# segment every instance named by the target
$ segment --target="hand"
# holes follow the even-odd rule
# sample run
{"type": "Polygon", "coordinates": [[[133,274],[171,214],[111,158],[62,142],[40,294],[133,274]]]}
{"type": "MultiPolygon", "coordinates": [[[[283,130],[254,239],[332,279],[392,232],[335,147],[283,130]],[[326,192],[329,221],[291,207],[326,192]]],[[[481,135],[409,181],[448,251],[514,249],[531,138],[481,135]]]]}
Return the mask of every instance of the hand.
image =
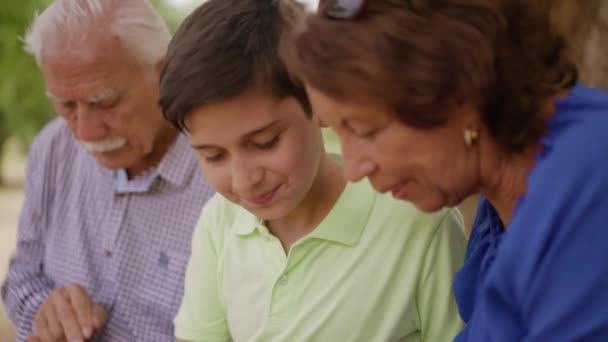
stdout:
{"type": "Polygon", "coordinates": [[[60,342],[67,341],[71,342],[84,341],[92,337],[94,333],[102,327],[106,320],[107,314],[104,308],[92,302],[91,298],[83,288],[77,284],[73,284],[65,287],[56,289],[51,292],[46,300],[39,309],[34,319],[35,327],[35,335],[28,338],[28,342],[60,342]]]}

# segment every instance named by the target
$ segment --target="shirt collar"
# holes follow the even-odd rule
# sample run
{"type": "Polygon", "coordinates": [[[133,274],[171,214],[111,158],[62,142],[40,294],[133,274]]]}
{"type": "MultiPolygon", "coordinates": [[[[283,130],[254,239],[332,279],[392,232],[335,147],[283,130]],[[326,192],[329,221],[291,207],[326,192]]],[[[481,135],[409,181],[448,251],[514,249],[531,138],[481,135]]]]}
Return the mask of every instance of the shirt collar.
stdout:
{"type": "Polygon", "coordinates": [[[151,191],[153,185],[159,177],[175,186],[182,187],[186,185],[192,173],[197,168],[196,161],[193,157],[191,149],[184,136],[179,134],[159,165],[146,171],[140,175],[130,180],[125,169],[118,169],[114,171],[114,189],[117,194],[138,193],[143,193],[151,191]]]}
{"type": "Polygon", "coordinates": [[[186,137],[182,134],[178,134],[176,140],[159,165],[158,170],[160,177],[172,184],[179,187],[184,187],[188,182],[192,173],[198,170],[198,165],[195,157],[186,137]]]}
{"type": "Polygon", "coordinates": [[[236,222],[234,231],[236,235],[241,236],[246,236],[251,234],[258,230],[263,233],[268,231],[264,224],[262,220],[258,218],[244,208],[240,207],[239,213],[235,221],[236,222]]]}
{"type": "Polygon", "coordinates": [[[126,169],[118,169],[114,171],[114,189],[116,194],[141,193],[145,193],[150,191],[155,181],[158,177],[158,173],[156,169],[151,169],[136,177],[130,180],[128,179],[128,175],[126,169]]]}
{"type": "MultiPolygon", "coordinates": [[[[375,192],[370,191],[370,186],[367,180],[356,183],[348,183],[334,206],[319,226],[309,234],[306,238],[313,238],[335,242],[349,246],[353,246],[358,243],[367,224],[376,196],[375,192]]],[[[246,210],[242,210],[236,222],[235,235],[244,236],[252,234],[257,230],[260,234],[268,234],[268,230],[265,226],[262,221],[246,210]]]]}

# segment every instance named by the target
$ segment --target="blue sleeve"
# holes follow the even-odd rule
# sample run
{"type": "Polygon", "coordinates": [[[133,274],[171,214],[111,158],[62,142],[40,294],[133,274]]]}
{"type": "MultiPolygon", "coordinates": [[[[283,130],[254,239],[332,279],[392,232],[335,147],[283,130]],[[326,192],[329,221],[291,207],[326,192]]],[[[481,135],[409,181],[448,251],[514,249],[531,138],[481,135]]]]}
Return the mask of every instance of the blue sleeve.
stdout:
{"type": "Polygon", "coordinates": [[[554,151],[547,151],[549,156],[538,165],[528,180],[528,195],[520,202],[501,249],[502,256],[496,259],[492,272],[488,280],[486,296],[486,322],[497,329],[487,329],[491,337],[487,341],[608,341],[608,149],[602,135],[593,128],[588,128],[588,134],[561,137],[554,151]]]}

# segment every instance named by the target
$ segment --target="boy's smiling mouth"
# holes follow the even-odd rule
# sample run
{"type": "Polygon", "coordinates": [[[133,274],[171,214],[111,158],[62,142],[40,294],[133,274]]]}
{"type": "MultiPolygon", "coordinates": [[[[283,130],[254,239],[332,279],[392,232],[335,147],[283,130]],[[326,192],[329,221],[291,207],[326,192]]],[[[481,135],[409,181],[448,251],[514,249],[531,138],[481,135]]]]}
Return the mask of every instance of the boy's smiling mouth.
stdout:
{"type": "Polygon", "coordinates": [[[274,198],[277,192],[281,185],[280,185],[269,191],[258,196],[252,197],[247,199],[247,202],[259,207],[269,204],[274,198]]]}

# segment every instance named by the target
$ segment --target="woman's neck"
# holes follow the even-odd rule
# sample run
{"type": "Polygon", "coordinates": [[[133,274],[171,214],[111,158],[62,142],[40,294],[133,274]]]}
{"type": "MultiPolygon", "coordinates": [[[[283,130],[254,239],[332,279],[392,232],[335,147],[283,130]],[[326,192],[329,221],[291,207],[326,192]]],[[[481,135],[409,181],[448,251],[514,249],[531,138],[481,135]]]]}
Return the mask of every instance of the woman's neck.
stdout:
{"type": "Polygon", "coordinates": [[[528,175],[534,166],[536,161],[535,156],[539,146],[534,146],[529,148],[522,153],[516,153],[507,151],[492,142],[480,146],[480,176],[481,180],[480,193],[485,196],[495,209],[499,216],[502,223],[506,230],[511,220],[518,198],[526,194],[527,188],[527,179],[528,175]]]}
{"type": "Polygon", "coordinates": [[[325,218],[329,213],[337,201],[345,187],[347,182],[343,174],[341,167],[338,162],[332,159],[328,155],[324,155],[323,159],[320,163],[317,176],[308,193],[299,205],[286,216],[266,223],[272,234],[276,236],[281,241],[286,254],[295,242],[315,229],[325,218]]]}
{"type": "MultiPolygon", "coordinates": [[[[527,178],[536,163],[536,156],[543,148],[540,143],[527,147],[521,154],[507,151],[492,139],[484,139],[480,144],[480,163],[481,185],[480,192],[486,197],[496,210],[506,230],[511,220],[518,199],[527,192],[527,178]]],[[[556,100],[566,98],[570,92],[566,90],[548,98],[538,114],[542,117],[548,119],[554,116],[557,111],[556,100]]]]}

